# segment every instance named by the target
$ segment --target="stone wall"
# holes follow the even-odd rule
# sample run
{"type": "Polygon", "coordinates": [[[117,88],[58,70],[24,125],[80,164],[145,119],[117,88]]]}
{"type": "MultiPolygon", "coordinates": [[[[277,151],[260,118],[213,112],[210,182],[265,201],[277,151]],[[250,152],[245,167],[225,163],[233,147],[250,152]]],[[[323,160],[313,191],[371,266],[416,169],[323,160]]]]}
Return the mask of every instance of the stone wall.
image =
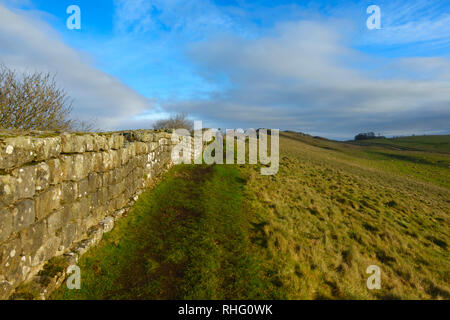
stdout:
{"type": "Polygon", "coordinates": [[[90,134],[46,133],[38,132],[19,135],[8,132],[0,132],[0,299],[8,298],[16,287],[34,277],[49,259],[73,251],[73,246],[89,236],[98,225],[103,225],[105,229],[110,229],[114,219],[120,216],[133,199],[170,165],[172,145],[169,133],[142,130],[136,131],[90,134]]]}

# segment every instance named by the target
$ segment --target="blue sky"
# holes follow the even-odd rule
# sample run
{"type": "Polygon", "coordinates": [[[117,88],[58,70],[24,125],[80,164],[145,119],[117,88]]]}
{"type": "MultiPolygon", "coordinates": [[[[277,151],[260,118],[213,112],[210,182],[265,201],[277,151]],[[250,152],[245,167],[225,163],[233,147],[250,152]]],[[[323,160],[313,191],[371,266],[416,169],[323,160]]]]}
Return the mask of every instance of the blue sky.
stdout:
{"type": "Polygon", "coordinates": [[[450,133],[450,3],[446,1],[291,1],[127,0],[57,0],[0,0],[0,53],[0,61],[22,70],[46,70],[57,73],[61,83],[74,98],[74,115],[83,119],[96,118],[100,127],[106,130],[150,127],[152,122],[171,113],[183,111],[210,127],[235,128],[265,127],[296,130],[337,139],[346,139],[361,131],[375,131],[386,135],[450,133]],[[68,30],[66,26],[66,7],[77,4],[81,10],[81,30],[68,30]],[[374,4],[381,8],[381,30],[369,30],[366,25],[368,6],[374,4]]]}

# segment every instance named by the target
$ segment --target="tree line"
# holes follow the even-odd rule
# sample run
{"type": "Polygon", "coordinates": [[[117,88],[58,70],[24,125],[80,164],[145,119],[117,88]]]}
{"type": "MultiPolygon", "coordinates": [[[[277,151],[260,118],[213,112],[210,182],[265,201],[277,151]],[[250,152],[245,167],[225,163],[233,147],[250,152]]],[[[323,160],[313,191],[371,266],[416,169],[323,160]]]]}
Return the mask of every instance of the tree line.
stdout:
{"type": "Polygon", "coordinates": [[[385,137],[380,134],[377,135],[373,132],[370,132],[366,133],[359,133],[359,134],[355,136],[355,141],[365,140],[374,139],[385,139],[385,137]]]}

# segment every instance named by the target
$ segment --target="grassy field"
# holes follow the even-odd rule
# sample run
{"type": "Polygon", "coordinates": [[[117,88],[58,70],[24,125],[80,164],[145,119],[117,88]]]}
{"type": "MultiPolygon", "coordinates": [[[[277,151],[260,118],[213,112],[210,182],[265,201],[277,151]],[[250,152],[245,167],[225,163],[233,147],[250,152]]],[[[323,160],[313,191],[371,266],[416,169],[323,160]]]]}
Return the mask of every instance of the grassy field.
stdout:
{"type": "Polygon", "coordinates": [[[144,194],[133,209],[100,244],[81,259],[82,291],[70,291],[63,287],[53,295],[54,299],[346,299],[450,299],[450,253],[449,249],[450,175],[449,136],[407,138],[365,141],[360,143],[342,143],[291,133],[282,133],[280,139],[280,172],[274,176],[260,176],[259,166],[180,166],[172,169],[157,188],[144,194]],[[366,268],[371,265],[379,265],[382,273],[380,290],[368,290],[366,268]]]}
{"type": "Polygon", "coordinates": [[[376,139],[354,142],[351,143],[364,146],[376,146],[389,147],[392,149],[407,151],[426,151],[439,153],[450,154],[450,139],[448,135],[440,135],[436,136],[416,136],[396,138],[386,139],[376,139]]]}

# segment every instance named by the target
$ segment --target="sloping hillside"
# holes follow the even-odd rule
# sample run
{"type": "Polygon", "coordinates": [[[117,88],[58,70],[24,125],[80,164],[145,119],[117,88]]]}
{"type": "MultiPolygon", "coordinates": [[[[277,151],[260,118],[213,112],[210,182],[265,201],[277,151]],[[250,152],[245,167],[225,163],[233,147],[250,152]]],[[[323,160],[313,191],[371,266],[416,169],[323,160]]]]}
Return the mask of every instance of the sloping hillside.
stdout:
{"type": "Polygon", "coordinates": [[[449,231],[450,193],[448,188],[450,181],[450,158],[445,155],[419,151],[404,152],[378,147],[364,147],[308,137],[293,133],[284,133],[281,140],[280,174],[269,178],[260,176],[256,170],[249,168],[243,169],[249,177],[245,196],[255,217],[259,217],[259,224],[264,226],[260,232],[265,244],[264,251],[280,284],[280,289],[290,298],[450,298],[449,284],[450,256],[448,248],[449,231]],[[369,265],[379,265],[382,271],[382,290],[367,291],[365,283],[368,276],[364,273],[369,265]]]}
{"type": "Polygon", "coordinates": [[[74,299],[99,298],[163,299],[167,298],[186,299],[274,298],[291,299],[377,299],[450,298],[449,210],[450,206],[449,173],[450,159],[445,146],[438,145],[431,149],[417,148],[405,150],[377,143],[362,145],[335,142],[294,133],[282,133],[280,140],[280,172],[274,176],[261,176],[258,166],[183,166],[172,169],[162,184],[141,198],[135,208],[97,248],[85,256],[80,263],[84,283],[81,291],[70,291],[63,288],[53,297],[74,299]],[[381,290],[368,290],[366,268],[374,264],[381,268],[381,290]]]}

